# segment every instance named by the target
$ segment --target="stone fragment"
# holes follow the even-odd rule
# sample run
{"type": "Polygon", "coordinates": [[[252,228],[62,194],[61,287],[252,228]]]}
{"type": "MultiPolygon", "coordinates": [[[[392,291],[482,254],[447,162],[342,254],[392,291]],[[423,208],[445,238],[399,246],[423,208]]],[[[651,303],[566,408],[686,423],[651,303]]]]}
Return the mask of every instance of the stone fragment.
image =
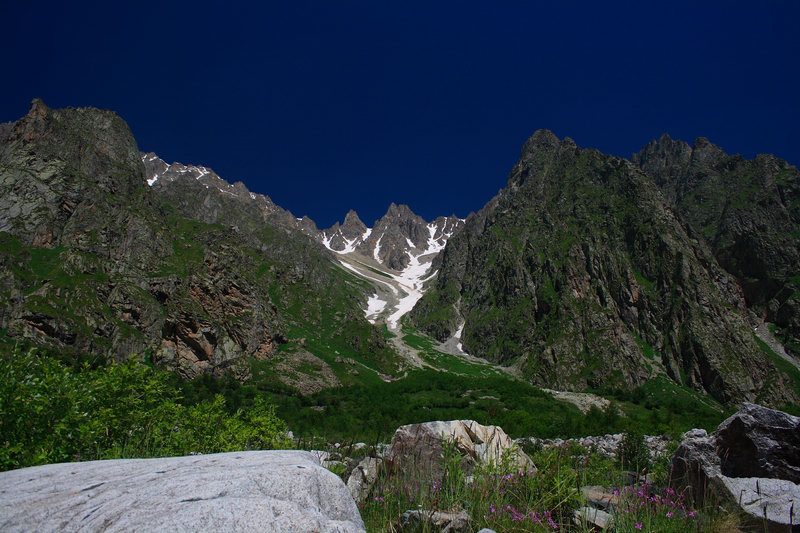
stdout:
{"type": "Polygon", "coordinates": [[[400,518],[398,524],[399,531],[417,531],[423,525],[433,526],[443,533],[464,533],[470,531],[471,516],[466,511],[462,510],[456,513],[450,513],[426,510],[408,510],[403,513],[400,518]]]}
{"type": "Polygon", "coordinates": [[[377,478],[380,467],[383,462],[382,458],[366,457],[354,469],[347,481],[347,487],[355,501],[359,503],[363,502],[368,495],[377,478]]]}

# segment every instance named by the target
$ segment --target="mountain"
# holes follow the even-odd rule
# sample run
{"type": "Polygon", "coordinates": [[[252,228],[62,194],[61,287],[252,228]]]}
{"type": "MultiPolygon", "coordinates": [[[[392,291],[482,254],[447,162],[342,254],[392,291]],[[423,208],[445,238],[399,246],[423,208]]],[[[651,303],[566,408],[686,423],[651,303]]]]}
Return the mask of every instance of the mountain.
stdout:
{"type": "Polygon", "coordinates": [[[13,343],[20,340],[49,347],[63,354],[89,354],[121,360],[135,354],[190,378],[203,374],[231,374],[238,378],[278,382],[306,392],[401,371],[401,361],[381,332],[366,320],[363,309],[373,287],[339,267],[330,253],[286,221],[291,216],[263,196],[250,194],[242,184],[229,185],[207,168],[165,164],[152,154],[141,154],[126,123],[113,112],[90,108],[53,110],[37,98],[24,118],[0,127],[0,341],[13,343]]]}
{"type": "Polygon", "coordinates": [[[763,153],[748,161],[739,155],[730,155],[704,138],[698,138],[692,146],[682,141],[673,140],[667,134],[651,142],[631,158],[661,189],[670,205],[693,234],[707,243],[720,265],[736,277],[743,290],[747,305],[763,320],[777,325],[785,347],[794,356],[800,358],[800,172],[787,162],[763,153]]]}
{"type": "Polygon", "coordinates": [[[463,231],[449,240],[442,254],[438,278],[409,314],[413,324],[442,341],[455,336],[468,353],[518,367],[532,382],[566,390],[599,389],[631,389],[661,375],[707,393],[724,402],[754,399],[778,404],[798,401],[788,379],[758,343],[748,322],[746,298],[736,279],[722,268],[709,247],[682,224],[656,183],[631,161],[577,147],[571,139],[558,140],[551,132],[539,130],[524,145],[520,159],[511,172],[506,187],[477,214],[468,218],[463,231]]]}
{"type": "Polygon", "coordinates": [[[342,222],[321,231],[307,215],[301,218],[275,204],[268,196],[251,192],[242,182],[228,183],[208,167],[177,163],[168,164],[152,152],[141,154],[147,182],[161,196],[169,196],[173,203],[181,204],[199,196],[218,198],[217,192],[225,195],[227,206],[215,201],[187,215],[208,222],[222,222],[238,227],[236,217],[242,211],[250,213],[250,219],[258,224],[266,221],[303,232],[330,250],[338,254],[357,252],[365,257],[374,258],[375,263],[395,271],[401,271],[409,265],[412,257],[437,252],[443,248],[446,241],[463,227],[464,221],[455,216],[440,217],[429,223],[417,215],[406,205],[391,204],[384,216],[368,228],[353,209],[349,211],[342,222]],[[195,189],[198,194],[184,195],[180,193],[187,186],[195,189]],[[204,190],[192,184],[200,184],[204,190]]]}

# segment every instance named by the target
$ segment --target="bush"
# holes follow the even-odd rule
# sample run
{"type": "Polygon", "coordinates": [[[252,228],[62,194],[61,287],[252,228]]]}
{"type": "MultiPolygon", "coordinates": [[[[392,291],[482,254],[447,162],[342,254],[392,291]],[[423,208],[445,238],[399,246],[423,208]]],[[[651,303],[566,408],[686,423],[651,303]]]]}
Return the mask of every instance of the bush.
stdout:
{"type": "Polygon", "coordinates": [[[230,413],[221,394],[190,407],[181,406],[179,393],[170,383],[170,375],[132,360],[93,368],[86,364],[73,368],[32,348],[28,353],[17,350],[0,358],[0,470],[58,462],[129,457],[149,457],[239,450],[289,447],[285,424],[275,415],[275,409],[262,398],[257,398],[251,407],[230,413]]]}
{"type": "Polygon", "coordinates": [[[641,433],[628,431],[624,434],[617,451],[617,456],[618,468],[625,469],[641,473],[649,470],[650,464],[650,453],[645,441],[644,437],[641,433]]]}

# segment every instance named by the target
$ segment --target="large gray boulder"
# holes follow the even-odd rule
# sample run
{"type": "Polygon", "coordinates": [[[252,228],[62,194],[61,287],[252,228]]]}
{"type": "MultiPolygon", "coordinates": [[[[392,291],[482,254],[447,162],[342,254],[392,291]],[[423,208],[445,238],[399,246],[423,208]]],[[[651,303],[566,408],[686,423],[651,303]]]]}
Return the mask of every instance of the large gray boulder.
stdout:
{"type": "Polygon", "coordinates": [[[794,510],[794,502],[800,502],[800,487],[797,483],[797,474],[800,461],[800,447],[798,443],[800,419],[782,412],[746,403],[741,410],[727,419],[710,436],[704,430],[693,430],[687,433],[671,460],[672,484],[678,491],[689,489],[698,505],[703,505],[707,502],[730,507],[738,506],[753,517],[754,522],[766,522],[778,530],[800,524],[800,512],[794,510]]]}
{"type": "Polygon", "coordinates": [[[499,466],[508,461],[507,467],[524,471],[537,471],[534,463],[499,426],[485,426],[471,420],[455,420],[453,421],[437,421],[402,426],[395,432],[390,446],[385,453],[384,458],[390,471],[406,470],[410,468],[428,473],[434,481],[442,478],[444,470],[442,462],[445,454],[443,443],[450,442],[460,459],[460,466],[466,475],[470,475],[478,465],[493,464],[499,466]]]}
{"type": "Polygon", "coordinates": [[[0,530],[5,532],[24,531],[179,531],[364,532],[364,525],[355,503],[344,484],[336,475],[321,467],[313,454],[301,451],[249,451],[172,458],[113,460],[57,464],[22,469],[0,473],[0,530]]]}
{"type": "Polygon", "coordinates": [[[719,450],[722,474],[732,477],[759,477],[788,480],[800,484],[800,418],[775,410],[746,402],[737,413],[722,422],[714,433],[719,450]]]}

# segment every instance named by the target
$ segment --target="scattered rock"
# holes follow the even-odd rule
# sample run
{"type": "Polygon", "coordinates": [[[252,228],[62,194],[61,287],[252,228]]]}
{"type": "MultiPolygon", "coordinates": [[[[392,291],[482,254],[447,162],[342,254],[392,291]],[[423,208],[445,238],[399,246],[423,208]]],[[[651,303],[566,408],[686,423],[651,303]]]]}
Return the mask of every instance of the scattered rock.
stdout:
{"type": "Polygon", "coordinates": [[[587,526],[590,528],[598,528],[604,530],[608,528],[613,523],[613,518],[611,514],[605,511],[597,509],[593,507],[582,507],[574,511],[573,522],[579,526],[587,526]]]}
{"type": "Polygon", "coordinates": [[[610,404],[610,400],[594,394],[551,390],[553,389],[542,388],[541,390],[552,395],[555,399],[568,402],[574,405],[586,415],[592,407],[596,407],[602,411],[608,408],[610,404]]]}
{"type": "Polygon", "coordinates": [[[800,458],[799,434],[800,419],[782,412],[746,403],[741,410],[726,420],[710,436],[700,429],[687,432],[671,460],[672,486],[678,490],[690,489],[698,506],[709,500],[729,508],[740,507],[757,521],[766,521],[770,527],[778,529],[800,524],[800,513],[794,511],[794,501],[800,501],[800,488],[795,481],[800,458]],[[782,479],[778,476],[786,476],[792,479],[782,479]]]}
{"type": "Polygon", "coordinates": [[[398,527],[399,531],[416,531],[421,525],[426,524],[436,527],[443,533],[460,533],[469,531],[471,519],[470,515],[466,511],[462,510],[457,513],[448,513],[436,511],[424,510],[408,510],[402,514],[399,520],[398,527]]]}
{"type": "MultiPolygon", "coordinates": [[[[527,442],[534,446],[540,446],[544,448],[561,447],[568,447],[574,444],[582,446],[590,450],[594,450],[605,457],[612,458],[616,458],[616,452],[621,442],[623,437],[622,433],[597,436],[591,436],[569,439],[538,439],[533,437],[518,439],[516,442],[521,445],[527,442]]],[[[651,458],[654,458],[667,452],[669,443],[671,439],[666,436],[645,436],[645,442],[650,452],[651,458]]]]}
{"type": "Polygon", "coordinates": [[[347,481],[347,487],[354,500],[359,503],[364,502],[377,478],[380,467],[384,461],[380,458],[370,457],[365,457],[354,469],[347,481]]]}
{"type": "Polygon", "coordinates": [[[0,473],[0,530],[7,532],[22,531],[253,531],[298,532],[316,531],[364,532],[364,525],[355,504],[339,477],[320,466],[312,454],[300,451],[250,451],[195,456],[149,459],[112,460],[46,465],[0,473]]]}
{"type": "Polygon", "coordinates": [[[619,504],[619,496],[613,492],[609,492],[605,487],[599,486],[585,486],[581,488],[584,498],[587,503],[596,508],[606,510],[619,504]]]}

